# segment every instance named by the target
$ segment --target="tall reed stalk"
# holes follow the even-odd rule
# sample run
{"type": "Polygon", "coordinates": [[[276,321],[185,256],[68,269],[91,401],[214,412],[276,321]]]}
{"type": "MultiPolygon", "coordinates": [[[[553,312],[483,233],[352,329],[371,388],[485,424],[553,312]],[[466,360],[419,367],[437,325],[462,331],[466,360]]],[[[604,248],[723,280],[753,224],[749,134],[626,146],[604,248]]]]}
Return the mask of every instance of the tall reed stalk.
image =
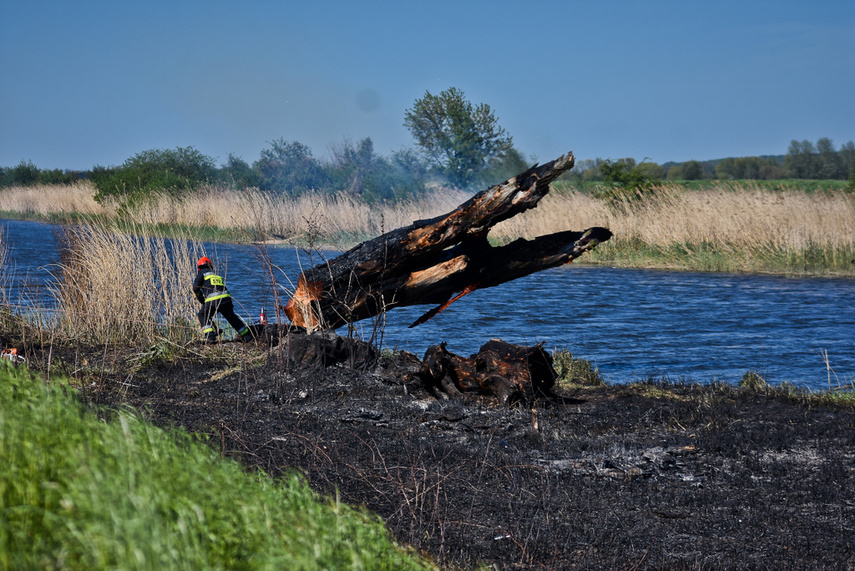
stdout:
{"type": "Polygon", "coordinates": [[[6,306],[9,302],[8,288],[10,276],[8,275],[9,269],[7,265],[7,259],[9,246],[5,236],[5,229],[0,225],[0,305],[6,306]]]}

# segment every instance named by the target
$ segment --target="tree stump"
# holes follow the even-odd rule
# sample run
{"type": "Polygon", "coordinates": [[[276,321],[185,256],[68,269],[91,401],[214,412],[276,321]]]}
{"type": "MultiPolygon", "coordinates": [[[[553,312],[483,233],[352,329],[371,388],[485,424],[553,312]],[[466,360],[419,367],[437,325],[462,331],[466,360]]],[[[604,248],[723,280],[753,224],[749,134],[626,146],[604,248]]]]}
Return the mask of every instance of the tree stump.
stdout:
{"type": "Polygon", "coordinates": [[[502,404],[511,405],[519,402],[530,404],[539,396],[550,395],[556,379],[552,358],[543,348],[543,343],[528,347],[512,344],[499,340],[491,340],[480,348],[479,352],[466,359],[449,352],[445,343],[427,348],[421,370],[416,374],[422,379],[426,388],[439,398],[461,397],[465,395],[486,395],[494,397],[502,404]]]}

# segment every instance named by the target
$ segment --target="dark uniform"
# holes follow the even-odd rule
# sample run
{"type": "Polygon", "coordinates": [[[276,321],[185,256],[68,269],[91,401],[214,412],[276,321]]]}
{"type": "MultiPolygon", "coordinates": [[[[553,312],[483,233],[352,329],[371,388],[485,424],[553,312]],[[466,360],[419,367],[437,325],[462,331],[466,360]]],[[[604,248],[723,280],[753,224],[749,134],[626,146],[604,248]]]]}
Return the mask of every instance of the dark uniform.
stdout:
{"type": "Polygon", "coordinates": [[[242,319],[234,313],[233,302],[222,278],[214,272],[212,262],[206,257],[202,257],[197,264],[198,272],[193,284],[193,291],[202,306],[197,315],[200,323],[205,341],[211,343],[217,341],[219,330],[214,321],[215,315],[219,312],[237,332],[239,338],[242,342],[249,333],[249,329],[242,319]]]}

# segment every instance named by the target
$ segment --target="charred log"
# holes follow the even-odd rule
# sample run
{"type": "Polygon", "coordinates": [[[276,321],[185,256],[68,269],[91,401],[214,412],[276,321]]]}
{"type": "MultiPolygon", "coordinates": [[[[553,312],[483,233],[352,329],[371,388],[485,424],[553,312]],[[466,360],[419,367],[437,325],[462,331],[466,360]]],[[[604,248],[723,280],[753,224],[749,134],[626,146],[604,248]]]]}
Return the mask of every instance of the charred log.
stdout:
{"type": "Polygon", "coordinates": [[[531,169],[477,194],[450,213],[394,230],[359,245],[334,259],[303,272],[299,277],[296,291],[283,310],[293,324],[311,329],[332,328],[373,316],[395,307],[424,304],[438,304],[413,325],[420,324],[467,292],[494,286],[545,269],[568,263],[612,236],[608,229],[595,227],[581,232],[568,231],[528,240],[521,239],[502,247],[493,247],[488,243],[487,233],[495,225],[535,206],[548,193],[550,182],[574,165],[573,153],[568,153],[558,159],[531,169]]]}
{"type": "Polygon", "coordinates": [[[431,347],[426,351],[421,369],[418,374],[427,389],[439,398],[454,398],[466,395],[484,395],[494,397],[502,404],[531,403],[538,397],[550,394],[556,378],[551,357],[543,348],[542,344],[529,347],[511,344],[498,340],[492,340],[482,346],[477,354],[464,358],[449,352],[445,343],[431,347]]]}

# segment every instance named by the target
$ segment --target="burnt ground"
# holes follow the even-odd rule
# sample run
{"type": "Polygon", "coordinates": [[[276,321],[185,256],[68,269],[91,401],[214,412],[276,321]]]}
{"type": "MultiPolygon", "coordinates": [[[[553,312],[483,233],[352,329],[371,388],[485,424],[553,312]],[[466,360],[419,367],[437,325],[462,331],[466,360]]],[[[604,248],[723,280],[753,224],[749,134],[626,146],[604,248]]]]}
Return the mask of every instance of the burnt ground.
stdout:
{"type": "MultiPolygon", "coordinates": [[[[314,355],[295,359],[287,344],[195,346],[175,356],[158,349],[110,357],[88,364],[79,351],[52,351],[53,367],[85,380],[85,397],[101,405],[131,404],[157,425],[181,427],[210,436],[209,442],[226,455],[273,475],[298,470],[318,491],[379,513],[395,536],[445,567],[469,568],[483,563],[495,569],[855,569],[855,412],[851,408],[815,407],[735,387],[652,383],[627,386],[574,387],[528,406],[503,407],[488,398],[441,399],[428,392],[412,373],[420,366],[416,356],[402,354],[359,367],[314,355]]],[[[38,348],[28,348],[33,366],[39,358],[38,348]]]]}

